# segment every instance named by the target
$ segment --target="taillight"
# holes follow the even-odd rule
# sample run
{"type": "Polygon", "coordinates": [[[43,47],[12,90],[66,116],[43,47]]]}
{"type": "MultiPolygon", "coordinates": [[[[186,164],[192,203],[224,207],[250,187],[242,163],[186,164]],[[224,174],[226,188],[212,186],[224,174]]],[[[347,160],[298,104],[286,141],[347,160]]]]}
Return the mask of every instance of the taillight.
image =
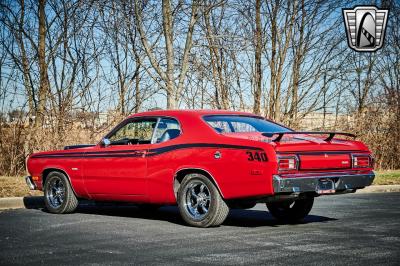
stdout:
{"type": "Polygon", "coordinates": [[[298,160],[296,156],[286,156],[284,157],[278,157],[278,170],[281,171],[290,171],[297,170],[298,168],[298,160]]]}
{"type": "Polygon", "coordinates": [[[372,167],[372,160],[371,156],[367,155],[361,155],[355,154],[357,155],[352,155],[352,164],[353,168],[368,168],[372,167]]]}

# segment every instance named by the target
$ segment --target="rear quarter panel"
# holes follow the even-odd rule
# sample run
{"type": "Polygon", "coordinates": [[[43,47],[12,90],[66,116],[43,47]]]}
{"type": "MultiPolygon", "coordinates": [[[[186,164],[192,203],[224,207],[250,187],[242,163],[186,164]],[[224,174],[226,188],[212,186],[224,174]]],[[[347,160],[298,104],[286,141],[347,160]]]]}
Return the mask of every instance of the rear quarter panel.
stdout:
{"type": "MultiPolygon", "coordinates": [[[[158,155],[148,157],[148,193],[150,201],[160,203],[175,203],[176,199],[174,194],[173,187],[175,174],[179,171],[185,169],[200,169],[209,173],[216,183],[223,197],[227,199],[253,197],[273,194],[272,181],[272,175],[276,170],[276,158],[272,148],[268,147],[258,152],[266,152],[268,158],[267,162],[249,161],[247,151],[255,152],[253,150],[234,148],[224,148],[225,145],[249,146],[256,147],[261,145],[255,142],[244,142],[236,141],[228,143],[220,143],[221,147],[208,147],[179,149],[158,155]],[[218,151],[222,154],[221,158],[216,159],[214,155],[218,151]]],[[[172,141],[168,145],[174,144],[172,141]]],[[[219,143],[212,142],[215,145],[219,143]]]]}

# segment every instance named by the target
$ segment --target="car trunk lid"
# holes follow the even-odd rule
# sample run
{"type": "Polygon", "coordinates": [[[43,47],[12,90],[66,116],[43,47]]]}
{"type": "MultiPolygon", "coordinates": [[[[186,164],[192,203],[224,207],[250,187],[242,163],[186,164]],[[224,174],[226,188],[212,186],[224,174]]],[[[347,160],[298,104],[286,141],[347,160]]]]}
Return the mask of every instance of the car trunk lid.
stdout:
{"type": "Polygon", "coordinates": [[[246,133],[235,133],[223,134],[227,136],[238,138],[245,138],[270,143],[274,148],[278,157],[291,156],[297,156],[299,163],[299,170],[311,171],[316,170],[324,170],[347,169],[352,168],[352,153],[364,152],[360,149],[359,143],[357,142],[339,138],[335,138],[328,141],[326,140],[326,136],[317,136],[304,134],[292,135],[284,135],[280,141],[276,142],[273,141],[275,137],[267,137],[258,132],[248,132],[246,133]]]}
{"type": "Polygon", "coordinates": [[[348,153],[335,153],[321,152],[323,153],[311,154],[298,154],[299,160],[299,170],[311,170],[330,169],[334,170],[335,169],[346,169],[351,168],[351,155],[348,153]]]}

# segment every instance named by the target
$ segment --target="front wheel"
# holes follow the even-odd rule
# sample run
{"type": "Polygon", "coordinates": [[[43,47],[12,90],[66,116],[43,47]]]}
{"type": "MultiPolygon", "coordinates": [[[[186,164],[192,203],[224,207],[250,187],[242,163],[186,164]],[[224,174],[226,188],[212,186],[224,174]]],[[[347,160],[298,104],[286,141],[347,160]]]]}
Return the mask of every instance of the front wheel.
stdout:
{"type": "Polygon", "coordinates": [[[200,174],[188,174],[183,180],[178,192],[178,205],[182,218],[190,225],[198,227],[207,227],[218,226],[224,222],[229,212],[229,208],[221,196],[215,185],[206,177],[200,174]]]}
{"type": "Polygon", "coordinates": [[[68,179],[64,174],[60,172],[56,171],[49,173],[45,181],[44,188],[45,204],[48,211],[52,213],[62,214],[63,213],[71,213],[76,209],[78,205],[78,201],[72,189],[68,179]]]}
{"type": "Polygon", "coordinates": [[[312,208],[314,202],[314,198],[312,197],[310,198],[301,199],[293,201],[278,202],[266,203],[267,207],[272,216],[279,220],[287,222],[296,222],[300,221],[308,215],[312,208]]]}

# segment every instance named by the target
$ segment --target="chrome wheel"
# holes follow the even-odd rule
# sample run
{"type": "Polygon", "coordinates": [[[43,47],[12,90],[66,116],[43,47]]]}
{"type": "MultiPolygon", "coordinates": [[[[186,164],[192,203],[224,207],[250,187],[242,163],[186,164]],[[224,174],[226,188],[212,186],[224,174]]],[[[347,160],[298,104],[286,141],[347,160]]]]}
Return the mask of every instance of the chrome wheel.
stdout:
{"type": "Polygon", "coordinates": [[[47,185],[46,190],[46,197],[48,202],[51,206],[52,207],[56,209],[60,207],[64,201],[65,195],[65,187],[63,181],[58,177],[54,176],[47,185]]]}
{"type": "Polygon", "coordinates": [[[196,220],[200,220],[204,218],[207,214],[209,210],[211,201],[211,194],[206,184],[201,181],[196,181],[191,182],[187,187],[185,198],[185,208],[187,212],[192,218],[196,220]]]}

